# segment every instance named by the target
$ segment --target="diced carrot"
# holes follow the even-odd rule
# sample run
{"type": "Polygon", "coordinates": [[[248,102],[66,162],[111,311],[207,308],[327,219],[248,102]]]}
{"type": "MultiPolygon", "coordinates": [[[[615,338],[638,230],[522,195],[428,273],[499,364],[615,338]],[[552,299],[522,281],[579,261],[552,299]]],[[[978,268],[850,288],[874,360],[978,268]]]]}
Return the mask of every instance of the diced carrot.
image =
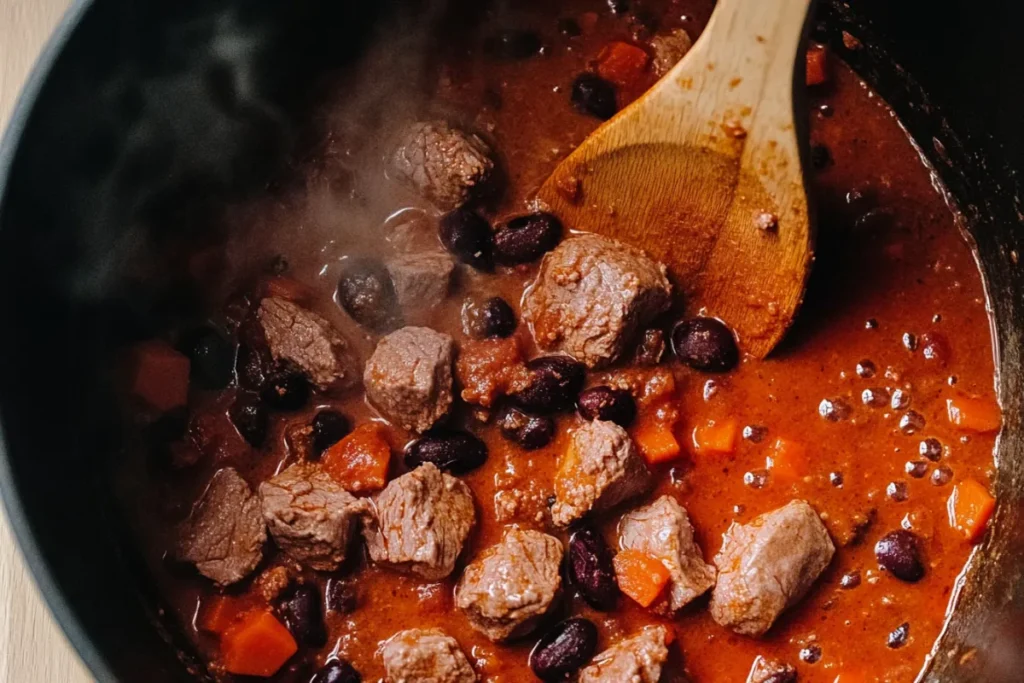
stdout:
{"type": "Polygon", "coordinates": [[[596,68],[598,75],[621,88],[630,89],[638,87],[643,77],[650,59],[649,55],[641,48],[622,41],[615,41],[605,46],[598,55],[596,68]]]}
{"type": "Polygon", "coordinates": [[[693,429],[693,444],[696,452],[704,454],[721,455],[728,455],[734,453],[739,429],[738,421],[731,419],[723,420],[709,420],[693,429]]]}
{"type": "Polygon", "coordinates": [[[660,402],[674,398],[676,387],[674,375],[671,370],[660,368],[654,371],[645,380],[637,400],[642,408],[660,402]]]}
{"type": "Polygon", "coordinates": [[[808,45],[806,53],[806,85],[811,86],[823,84],[828,80],[828,57],[827,48],[823,45],[813,43],[808,45]]]}
{"type": "Polygon", "coordinates": [[[782,483],[791,483],[803,478],[807,474],[808,466],[806,447],[802,443],[782,438],[777,438],[773,445],[771,454],[767,458],[766,464],[772,475],[782,483]]]}
{"type": "Polygon", "coordinates": [[[297,643],[286,627],[277,620],[269,610],[260,609],[247,613],[224,633],[221,643],[222,663],[227,671],[232,674],[268,677],[277,672],[298,649],[297,643]]]}
{"type": "Polygon", "coordinates": [[[153,340],[141,343],[132,349],[130,356],[130,392],[152,408],[161,412],[165,412],[186,405],[189,385],[190,362],[188,358],[163,341],[153,340]]]}
{"type": "Polygon", "coordinates": [[[657,558],[641,551],[631,549],[627,549],[618,553],[613,560],[617,581],[621,591],[643,607],[651,605],[658,597],[664,589],[670,578],[670,573],[666,566],[657,558]]]}
{"type": "Polygon", "coordinates": [[[959,531],[972,543],[977,542],[982,536],[995,507],[995,500],[986,487],[973,479],[967,479],[955,485],[947,503],[947,507],[950,525],[955,529],[959,531]]]}
{"type": "Polygon", "coordinates": [[[204,599],[199,610],[196,626],[203,631],[219,635],[223,634],[226,630],[242,617],[244,613],[253,606],[248,601],[240,597],[225,595],[215,595],[208,599],[204,599]]]}
{"type": "Polygon", "coordinates": [[[949,422],[964,431],[979,433],[991,433],[999,430],[1001,426],[1001,410],[995,402],[980,398],[972,398],[964,396],[947,399],[947,410],[949,422]]]}
{"type": "Polygon", "coordinates": [[[322,462],[323,469],[348,491],[375,491],[383,488],[386,483],[391,454],[390,447],[383,434],[384,428],[378,423],[372,422],[360,426],[347,436],[332,446],[324,454],[322,462]]]}
{"type": "Polygon", "coordinates": [[[297,303],[307,302],[313,297],[313,293],[310,287],[289,277],[281,276],[277,276],[268,280],[264,288],[265,296],[282,298],[297,303]]]}
{"type": "Polygon", "coordinates": [[[673,425],[652,415],[640,419],[632,431],[633,440],[639,450],[649,464],[654,465],[678,458],[681,452],[681,447],[673,432],[673,425]]]}

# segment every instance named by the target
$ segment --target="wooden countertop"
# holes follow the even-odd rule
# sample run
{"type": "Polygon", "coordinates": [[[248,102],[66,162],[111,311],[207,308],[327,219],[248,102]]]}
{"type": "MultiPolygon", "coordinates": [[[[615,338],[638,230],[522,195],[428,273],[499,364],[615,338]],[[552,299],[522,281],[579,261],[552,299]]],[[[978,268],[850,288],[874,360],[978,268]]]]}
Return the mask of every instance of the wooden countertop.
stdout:
{"type": "MultiPolygon", "coordinates": [[[[93,680],[63,635],[38,593],[35,583],[22,561],[20,553],[0,508],[0,681],[7,683],[87,683],[93,680]]],[[[23,82],[47,38],[67,7],[71,4],[71,0],[0,0],[0,130],[5,127],[23,82]]]]}

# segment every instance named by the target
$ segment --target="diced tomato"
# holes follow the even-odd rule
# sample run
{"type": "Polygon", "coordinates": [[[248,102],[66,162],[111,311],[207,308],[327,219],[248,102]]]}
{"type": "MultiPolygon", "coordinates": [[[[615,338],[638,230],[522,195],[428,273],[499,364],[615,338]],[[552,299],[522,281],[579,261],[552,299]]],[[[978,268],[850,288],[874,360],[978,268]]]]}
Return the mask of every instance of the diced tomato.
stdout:
{"type": "Polygon", "coordinates": [[[190,365],[190,360],[165,342],[156,340],[139,343],[130,353],[130,392],[150,407],[162,413],[185,405],[188,397],[190,365]]]}
{"type": "Polygon", "coordinates": [[[734,454],[739,431],[739,426],[736,420],[730,419],[723,420],[708,420],[694,428],[692,438],[695,451],[702,454],[721,455],[734,454]]]}
{"type": "Polygon", "coordinates": [[[974,543],[981,539],[991,516],[995,508],[995,500],[986,487],[973,479],[967,479],[955,485],[947,503],[947,508],[950,526],[962,533],[969,542],[974,543]]]}
{"type": "Polygon", "coordinates": [[[827,48],[823,45],[813,43],[808,45],[806,56],[806,85],[813,86],[822,84],[829,80],[828,67],[828,55],[827,48]]]}
{"type": "Polygon", "coordinates": [[[801,479],[807,474],[808,468],[807,449],[802,443],[784,438],[777,438],[773,445],[771,454],[767,458],[766,464],[773,477],[784,484],[792,483],[801,479]]]}
{"type": "Polygon", "coordinates": [[[384,428],[378,423],[372,422],[360,426],[343,439],[327,449],[322,458],[322,465],[325,471],[348,491],[375,491],[383,488],[386,483],[391,454],[390,447],[384,436],[384,428]]]}
{"type": "Polygon", "coordinates": [[[615,41],[605,46],[599,54],[597,60],[597,73],[603,78],[621,88],[631,90],[638,88],[642,83],[644,75],[651,57],[641,48],[622,41],[615,41]]]}
{"type": "Polygon", "coordinates": [[[1002,421],[1000,408],[995,402],[979,398],[971,398],[964,396],[947,399],[947,408],[948,418],[951,423],[964,431],[978,433],[989,433],[999,431],[1002,421]]]}
{"type": "Polygon", "coordinates": [[[222,662],[226,670],[232,674],[266,677],[274,675],[298,650],[298,645],[288,629],[276,619],[269,610],[260,609],[247,613],[224,633],[221,643],[222,662]]]}

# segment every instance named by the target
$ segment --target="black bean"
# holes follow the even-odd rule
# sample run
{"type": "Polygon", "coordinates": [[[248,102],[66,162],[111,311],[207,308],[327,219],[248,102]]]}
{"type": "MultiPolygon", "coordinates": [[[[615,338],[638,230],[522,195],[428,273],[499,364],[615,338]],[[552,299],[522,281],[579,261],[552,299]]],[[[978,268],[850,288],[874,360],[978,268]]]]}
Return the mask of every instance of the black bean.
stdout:
{"type": "Polygon", "coordinates": [[[919,443],[919,454],[928,459],[928,460],[935,461],[939,460],[943,453],[943,448],[942,444],[938,439],[932,438],[926,438],[919,443]]]}
{"type": "Polygon", "coordinates": [[[920,341],[923,355],[926,360],[944,364],[949,361],[951,354],[949,343],[946,339],[944,335],[936,332],[930,332],[923,334],[920,341]]]}
{"type": "Polygon", "coordinates": [[[608,6],[611,11],[616,14],[626,13],[630,7],[630,0],[606,0],[608,6]]]}
{"type": "Polygon", "coordinates": [[[369,258],[355,258],[347,261],[343,266],[337,289],[337,300],[341,307],[359,324],[375,331],[384,331],[396,325],[397,299],[389,272],[380,260],[369,258]]]}
{"type": "Polygon", "coordinates": [[[611,553],[603,537],[598,530],[591,526],[584,524],[576,527],[570,536],[568,550],[568,577],[583,599],[595,609],[609,611],[616,607],[620,592],[615,576],[611,553]]]}
{"type": "Polygon", "coordinates": [[[604,120],[611,118],[617,112],[616,93],[615,86],[593,73],[586,72],[579,75],[572,84],[571,95],[571,100],[575,108],[580,112],[604,120]]]}
{"type": "Polygon", "coordinates": [[[568,619],[557,624],[536,643],[529,656],[529,666],[537,677],[543,681],[563,681],[568,679],[588,662],[595,652],[598,641],[598,632],[596,626],[588,620],[576,617],[568,619]]]}
{"type": "Polygon", "coordinates": [[[254,391],[260,391],[264,384],[273,364],[268,350],[262,347],[244,344],[239,347],[235,362],[235,372],[238,384],[242,387],[254,391]]]}
{"type": "Polygon", "coordinates": [[[515,331],[517,323],[514,310],[505,300],[499,297],[493,297],[480,304],[470,304],[465,308],[464,323],[466,331],[470,336],[478,339],[493,338],[504,338],[509,336],[515,331]]]}
{"type": "Polygon", "coordinates": [[[815,170],[821,170],[828,166],[832,163],[832,156],[828,147],[822,144],[815,144],[811,146],[811,157],[812,165],[815,170]]]}
{"type": "Polygon", "coordinates": [[[879,566],[901,580],[908,582],[915,582],[921,579],[925,573],[924,565],[921,559],[918,540],[915,534],[906,530],[900,529],[891,532],[882,537],[875,545],[875,553],[879,566]]]}
{"type": "Polygon", "coordinates": [[[481,466],[487,459],[487,447],[479,438],[467,432],[439,430],[424,436],[411,444],[407,449],[404,457],[406,465],[412,469],[429,462],[441,469],[456,474],[463,474],[481,466]]]}
{"type": "Polygon", "coordinates": [[[362,676],[347,661],[339,659],[331,659],[315,674],[309,683],[362,683],[362,676]]]}
{"type": "Polygon", "coordinates": [[[262,399],[267,405],[276,410],[287,411],[293,411],[302,408],[310,398],[311,386],[305,376],[297,372],[282,371],[273,374],[267,379],[260,393],[262,399]]]}
{"type": "Polygon", "coordinates": [[[645,366],[655,366],[660,363],[665,349],[665,336],[663,330],[655,328],[651,328],[644,331],[636,350],[634,360],[638,365],[645,366]]]}
{"type": "Polygon", "coordinates": [[[347,582],[337,579],[332,579],[327,583],[326,596],[327,608],[331,611],[344,615],[354,612],[358,605],[358,595],[354,586],[347,582]]]}
{"type": "Polygon", "coordinates": [[[585,367],[580,363],[569,356],[544,356],[529,361],[526,366],[529,373],[528,383],[523,389],[512,395],[512,399],[521,407],[530,412],[547,414],[572,408],[585,380],[585,367]]]}
{"type": "Polygon", "coordinates": [[[588,389],[580,393],[577,402],[577,408],[580,415],[585,419],[590,421],[597,420],[610,421],[627,428],[635,419],[637,410],[635,400],[629,391],[617,389],[602,385],[588,389]]]}
{"type": "Polygon", "coordinates": [[[229,411],[230,418],[241,436],[252,446],[258,448],[262,446],[266,438],[268,429],[268,416],[266,410],[255,395],[247,393],[240,393],[235,399],[229,411]]]}
{"type": "Polygon", "coordinates": [[[459,260],[479,270],[490,270],[493,266],[493,232],[488,222],[478,214],[468,209],[458,209],[443,216],[439,225],[439,237],[445,248],[459,260]]]}
{"type": "Polygon", "coordinates": [[[280,606],[280,611],[287,627],[292,634],[302,644],[314,647],[321,647],[326,644],[327,634],[323,618],[321,603],[321,597],[316,587],[311,584],[303,584],[298,586],[285,597],[280,606]]]}
{"type": "Polygon", "coordinates": [[[321,410],[314,418],[311,423],[312,432],[311,436],[314,456],[318,457],[327,449],[345,437],[352,429],[349,421],[342,413],[332,410],[321,410]]]}
{"type": "Polygon", "coordinates": [[[542,49],[542,43],[540,37],[534,32],[526,29],[510,28],[499,30],[485,41],[485,50],[493,56],[501,59],[514,60],[526,59],[535,55],[542,49]]]}
{"type": "Polygon", "coordinates": [[[207,389],[222,389],[232,381],[235,359],[235,346],[213,328],[204,328],[194,333],[188,345],[187,352],[191,362],[190,371],[191,379],[198,385],[207,389]]]}
{"type": "Polygon", "coordinates": [[[551,417],[530,415],[513,406],[507,406],[498,417],[497,423],[504,438],[514,442],[526,450],[536,450],[549,444],[555,433],[555,422],[551,417]]]}
{"type": "Polygon", "coordinates": [[[822,652],[821,647],[816,644],[810,644],[800,650],[799,654],[800,660],[811,665],[821,660],[822,652]]]}
{"type": "Polygon", "coordinates": [[[841,578],[840,583],[840,587],[844,589],[852,589],[858,587],[861,583],[861,576],[859,572],[854,570],[846,573],[841,578]]]}
{"type": "Polygon", "coordinates": [[[739,350],[733,333],[724,323],[717,319],[706,317],[697,317],[677,324],[672,331],[671,340],[674,353],[681,361],[698,370],[713,372],[724,372],[732,369],[739,363],[739,350]]]}
{"type": "Polygon", "coordinates": [[[555,248],[561,239],[563,229],[560,220],[551,213],[539,212],[514,218],[494,234],[494,248],[495,260],[501,264],[511,266],[535,261],[547,252],[555,248]]]}
{"type": "Polygon", "coordinates": [[[900,648],[905,645],[909,637],[909,623],[905,622],[889,633],[887,639],[887,646],[892,649],[900,648]]]}

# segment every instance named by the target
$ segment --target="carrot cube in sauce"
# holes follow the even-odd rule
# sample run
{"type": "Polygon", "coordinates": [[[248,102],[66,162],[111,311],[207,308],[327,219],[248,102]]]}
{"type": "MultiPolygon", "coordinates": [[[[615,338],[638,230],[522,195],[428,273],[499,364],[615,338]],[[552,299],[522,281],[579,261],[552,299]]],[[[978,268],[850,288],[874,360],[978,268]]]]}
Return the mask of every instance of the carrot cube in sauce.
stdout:
{"type": "Polygon", "coordinates": [[[226,595],[216,595],[208,599],[203,600],[198,611],[196,625],[199,630],[219,635],[223,634],[231,626],[252,606],[245,599],[234,596],[226,595]]]}
{"type": "Polygon", "coordinates": [[[298,649],[297,643],[286,627],[277,620],[269,610],[257,610],[247,614],[227,631],[222,638],[221,652],[223,665],[228,672],[233,674],[266,677],[274,675],[298,649]]]}
{"type": "Polygon", "coordinates": [[[973,479],[967,479],[955,485],[947,503],[950,526],[962,533],[970,543],[978,542],[984,533],[988,522],[995,508],[995,500],[986,487],[973,479]]]}
{"type": "Polygon", "coordinates": [[[673,424],[659,419],[654,415],[640,420],[632,431],[633,440],[648,464],[652,465],[676,459],[681,453],[681,447],[673,432],[673,424]]]}
{"type": "Polygon", "coordinates": [[[597,58],[597,73],[603,78],[621,88],[630,89],[636,87],[640,84],[651,57],[641,48],[622,41],[616,41],[607,45],[602,49],[597,58]]]}
{"type": "Polygon", "coordinates": [[[829,80],[828,71],[828,55],[827,48],[823,45],[812,43],[808,45],[806,56],[806,85],[811,86],[823,84],[829,80]]]}
{"type": "Polygon", "coordinates": [[[619,588],[628,596],[643,607],[647,607],[655,601],[664,589],[668,582],[670,577],[669,571],[659,559],[641,551],[630,549],[619,552],[613,559],[613,563],[619,588]]]}
{"type": "Polygon", "coordinates": [[[359,426],[350,434],[329,448],[323,455],[322,464],[325,471],[345,489],[352,492],[381,490],[386,483],[391,454],[390,447],[383,434],[384,428],[378,423],[372,422],[359,426]]]}
{"type": "Polygon", "coordinates": [[[979,398],[972,398],[964,396],[947,399],[947,411],[949,422],[964,431],[978,433],[989,433],[998,431],[1001,426],[1001,412],[999,406],[994,402],[979,398]]]}
{"type": "Polygon", "coordinates": [[[731,419],[723,420],[709,420],[693,429],[693,444],[697,453],[718,455],[732,455],[735,451],[739,430],[738,421],[731,419]]]}
{"type": "Polygon", "coordinates": [[[190,359],[165,342],[156,340],[139,343],[131,352],[130,361],[130,393],[155,410],[165,412],[183,406],[187,403],[189,385],[190,359]]]}
{"type": "Polygon", "coordinates": [[[808,466],[806,447],[802,443],[782,438],[777,438],[773,445],[771,453],[766,460],[766,466],[771,472],[773,477],[783,483],[792,483],[801,479],[807,474],[808,466]]]}

